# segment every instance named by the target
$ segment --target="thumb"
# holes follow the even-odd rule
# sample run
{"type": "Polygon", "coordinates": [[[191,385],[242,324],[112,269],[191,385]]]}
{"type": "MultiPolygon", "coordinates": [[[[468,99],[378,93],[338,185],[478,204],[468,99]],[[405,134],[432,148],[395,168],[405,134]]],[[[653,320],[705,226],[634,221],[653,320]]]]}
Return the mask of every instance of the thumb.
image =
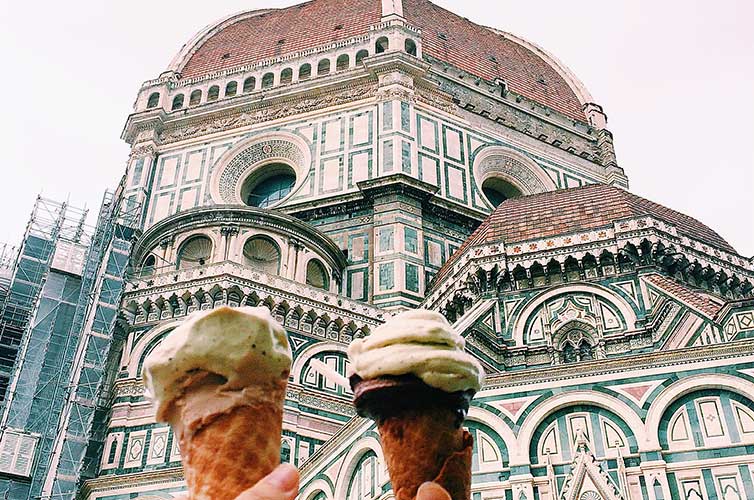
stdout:
{"type": "Polygon", "coordinates": [[[436,483],[432,482],[424,482],[419,488],[417,493],[416,500],[452,500],[450,496],[446,491],[446,490],[436,483]]]}
{"type": "Polygon", "coordinates": [[[235,499],[237,500],[293,500],[298,493],[299,478],[299,474],[296,468],[289,464],[281,464],[268,475],[261,480],[254,486],[244,492],[235,499]]]}

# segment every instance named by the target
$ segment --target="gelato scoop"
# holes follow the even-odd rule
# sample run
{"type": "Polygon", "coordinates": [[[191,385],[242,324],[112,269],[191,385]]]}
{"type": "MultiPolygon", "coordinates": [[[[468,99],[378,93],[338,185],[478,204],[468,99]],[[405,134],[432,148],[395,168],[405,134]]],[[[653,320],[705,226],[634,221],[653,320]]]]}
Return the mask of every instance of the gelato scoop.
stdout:
{"type": "Polygon", "coordinates": [[[144,362],[143,375],[148,395],[155,403],[157,420],[169,422],[179,440],[183,466],[191,500],[232,500],[273,470],[279,464],[283,408],[291,361],[291,352],[285,331],[264,307],[221,308],[194,313],[166,337],[144,362]]]}
{"type": "Polygon", "coordinates": [[[480,389],[484,376],[483,369],[477,360],[464,351],[465,345],[464,339],[454,331],[443,315],[427,310],[410,310],[398,315],[376,329],[370,336],[353,341],[347,350],[352,366],[352,372],[363,379],[373,379],[385,376],[414,375],[430,386],[450,393],[471,390],[475,392],[480,389]]]}
{"type": "Polygon", "coordinates": [[[157,419],[166,420],[166,412],[174,400],[183,394],[185,382],[193,375],[200,371],[222,377],[225,381],[220,390],[232,391],[276,381],[282,379],[287,380],[292,360],[290,348],[285,331],[271,315],[266,307],[244,307],[238,308],[222,307],[212,310],[193,313],[178,327],[169,334],[148,356],[144,363],[143,376],[148,396],[155,402],[157,419]]]}

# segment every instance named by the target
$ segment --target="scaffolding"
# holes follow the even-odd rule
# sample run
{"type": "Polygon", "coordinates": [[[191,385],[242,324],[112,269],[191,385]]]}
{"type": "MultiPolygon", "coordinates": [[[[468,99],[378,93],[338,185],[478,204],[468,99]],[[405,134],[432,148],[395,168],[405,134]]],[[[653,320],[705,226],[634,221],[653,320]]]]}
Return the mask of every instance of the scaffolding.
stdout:
{"type": "MultiPolygon", "coordinates": [[[[133,214],[120,213],[117,196],[106,192],[95,229],[86,226],[86,212],[38,197],[16,262],[9,292],[3,309],[1,331],[15,352],[2,353],[2,335],[0,344],[0,370],[9,364],[5,358],[15,360],[0,423],[0,499],[75,498],[96,414],[102,414],[104,406],[98,399],[113,351],[115,321],[133,234],[133,214]]],[[[99,454],[96,442],[90,454],[99,454]]]]}

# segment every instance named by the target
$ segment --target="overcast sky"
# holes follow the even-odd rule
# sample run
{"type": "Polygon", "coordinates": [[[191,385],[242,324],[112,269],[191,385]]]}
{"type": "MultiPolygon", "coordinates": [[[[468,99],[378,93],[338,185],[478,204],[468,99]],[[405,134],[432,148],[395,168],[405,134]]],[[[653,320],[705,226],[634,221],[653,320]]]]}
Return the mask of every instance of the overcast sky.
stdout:
{"type": "MultiPolygon", "coordinates": [[[[655,1],[585,1],[437,0],[439,4],[475,21],[514,33],[535,42],[557,56],[578,75],[607,114],[615,139],[619,164],[625,169],[633,192],[690,215],[715,229],[743,255],[754,256],[754,29],[754,2],[722,0],[712,3],[695,0],[655,1]]],[[[0,242],[18,243],[37,193],[96,210],[106,187],[114,188],[123,172],[129,149],[119,136],[141,83],[161,73],[184,42],[203,26],[230,13],[248,9],[284,6],[298,2],[273,0],[175,1],[134,0],[126,1],[78,0],[37,2],[0,0],[0,58],[2,62],[0,140],[0,214],[0,242]]]]}

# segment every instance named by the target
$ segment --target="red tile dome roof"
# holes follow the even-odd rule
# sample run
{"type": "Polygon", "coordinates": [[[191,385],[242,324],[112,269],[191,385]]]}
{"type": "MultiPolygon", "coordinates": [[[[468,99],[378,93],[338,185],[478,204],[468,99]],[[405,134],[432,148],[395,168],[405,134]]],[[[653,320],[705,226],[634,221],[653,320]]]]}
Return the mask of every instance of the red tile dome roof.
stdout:
{"type": "MultiPolygon", "coordinates": [[[[227,18],[208,27],[187,44],[171,65],[184,78],[194,78],[291,54],[370,33],[370,27],[382,21],[382,0],[312,0],[292,7],[247,12],[227,18]]],[[[512,35],[481,26],[425,0],[403,0],[403,15],[408,24],[420,29],[424,58],[438,60],[489,81],[500,78],[506,82],[510,90],[580,121],[586,121],[582,106],[591,99],[581,83],[557,60],[541,49],[512,35]]]]}
{"type": "Polygon", "coordinates": [[[725,251],[736,253],[735,249],[716,232],[696,219],[616,187],[600,184],[591,184],[580,187],[553,191],[505,200],[490,214],[443,266],[437,274],[433,285],[433,289],[467,248],[479,245],[498,243],[512,244],[531,240],[589,231],[612,226],[615,221],[646,216],[650,216],[674,225],[679,234],[698,240],[725,251]]]}

